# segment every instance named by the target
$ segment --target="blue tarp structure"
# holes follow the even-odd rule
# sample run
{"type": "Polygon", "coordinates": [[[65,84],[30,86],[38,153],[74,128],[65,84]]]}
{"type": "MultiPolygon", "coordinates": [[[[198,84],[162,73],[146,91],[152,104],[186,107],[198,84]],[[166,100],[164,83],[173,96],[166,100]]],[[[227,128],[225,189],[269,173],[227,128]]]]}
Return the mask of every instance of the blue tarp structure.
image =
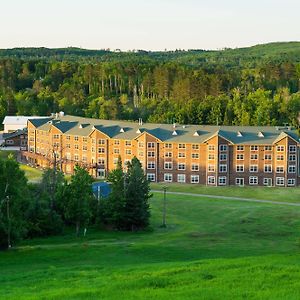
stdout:
{"type": "Polygon", "coordinates": [[[96,182],[92,184],[92,189],[94,194],[97,199],[98,197],[99,194],[101,198],[107,198],[111,191],[110,185],[106,182],[96,182]]]}

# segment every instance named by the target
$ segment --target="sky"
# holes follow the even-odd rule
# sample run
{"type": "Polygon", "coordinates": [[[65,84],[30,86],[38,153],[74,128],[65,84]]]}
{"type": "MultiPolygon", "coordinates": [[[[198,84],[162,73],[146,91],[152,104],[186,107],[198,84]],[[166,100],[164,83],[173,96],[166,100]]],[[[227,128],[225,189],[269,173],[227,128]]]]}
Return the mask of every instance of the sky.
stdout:
{"type": "Polygon", "coordinates": [[[300,20],[299,16],[300,6],[300,0],[180,0],[54,0],[0,0],[0,48],[27,47],[80,47],[90,49],[111,49],[132,50],[136,49],[153,50],[196,49],[217,49],[242,47],[269,42],[282,41],[300,41],[300,20]]]}

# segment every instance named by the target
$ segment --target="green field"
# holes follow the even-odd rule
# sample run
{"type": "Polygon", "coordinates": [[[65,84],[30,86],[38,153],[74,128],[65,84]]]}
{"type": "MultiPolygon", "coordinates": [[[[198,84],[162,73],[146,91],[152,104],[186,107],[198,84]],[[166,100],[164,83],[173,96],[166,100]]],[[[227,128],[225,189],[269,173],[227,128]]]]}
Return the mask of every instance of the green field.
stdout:
{"type": "Polygon", "coordinates": [[[219,186],[219,187],[190,184],[185,184],[167,183],[169,184],[161,183],[155,183],[151,184],[152,190],[158,190],[162,191],[164,186],[167,186],[167,191],[176,192],[182,192],[199,194],[210,195],[223,196],[240,197],[252,199],[257,199],[287,202],[291,202],[300,203],[300,187],[293,188],[271,187],[254,187],[248,186],[240,187],[236,186],[224,187],[219,186]]]}
{"type": "Polygon", "coordinates": [[[171,297],[175,299],[300,299],[300,208],[259,203],[249,203],[168,195],[167,228],[160,228],[161,221],[162,195],[156,194],[151,203],[152,216],[151,223],[152,230],[137,233],[109,232],[90,230],[87,237],[78,239],[69,231],[62,237],[57,237],[24,241],[14,250],[0,253],[0,299],[167,299],[171,297]]]}

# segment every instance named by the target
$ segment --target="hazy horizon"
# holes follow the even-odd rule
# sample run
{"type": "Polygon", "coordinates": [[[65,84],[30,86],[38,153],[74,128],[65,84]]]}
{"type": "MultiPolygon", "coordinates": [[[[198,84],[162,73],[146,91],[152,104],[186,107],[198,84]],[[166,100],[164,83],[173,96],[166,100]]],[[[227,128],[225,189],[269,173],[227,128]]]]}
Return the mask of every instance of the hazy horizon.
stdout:
{"type": "Polygon", "coordinates": [[[129,0],[125,1],[117,0],[113,2],[90,0],[83,1],[77,0],[56,0],[42,2],[37,0],[11,0],[1,4],[3,14],[0,20],[0,48],[40,47],[55,48],[75,47],[87,49],[120,49],[124,51],[137,49],[152,51],[158,51],[181,49],[193,49],[214,50],[226,48],[238,48],[274,42],[300,41],[300,34],[298,30],[300,24],[300,20],[297,15],[300,8],[300,3],[295,0],[287,0],[283,3],[278,0],[254,0],[250,2],[243,2],[235,0],[222,1],[218,0],[205,1],[187,0],[183,2],[178,0],[154,0],[150,1],[140,0],[129,0]]]}

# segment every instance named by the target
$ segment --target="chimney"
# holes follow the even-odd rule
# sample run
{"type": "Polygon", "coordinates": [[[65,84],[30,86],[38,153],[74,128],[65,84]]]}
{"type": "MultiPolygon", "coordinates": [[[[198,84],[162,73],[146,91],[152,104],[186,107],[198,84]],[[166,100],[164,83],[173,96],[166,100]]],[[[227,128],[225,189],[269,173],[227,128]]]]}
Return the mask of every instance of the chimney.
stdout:
{"type": "Polygon", "coordinates": [[[177,128],[176,127],[176,123],[174,121],[173,125],[173,129],[177,128]]]}
{"type": "Polygon", "coordinates": [[[143,123],[142,118],[139,118],[139,123],[137,124],[142,125],[143,125],[143,123]]]}

